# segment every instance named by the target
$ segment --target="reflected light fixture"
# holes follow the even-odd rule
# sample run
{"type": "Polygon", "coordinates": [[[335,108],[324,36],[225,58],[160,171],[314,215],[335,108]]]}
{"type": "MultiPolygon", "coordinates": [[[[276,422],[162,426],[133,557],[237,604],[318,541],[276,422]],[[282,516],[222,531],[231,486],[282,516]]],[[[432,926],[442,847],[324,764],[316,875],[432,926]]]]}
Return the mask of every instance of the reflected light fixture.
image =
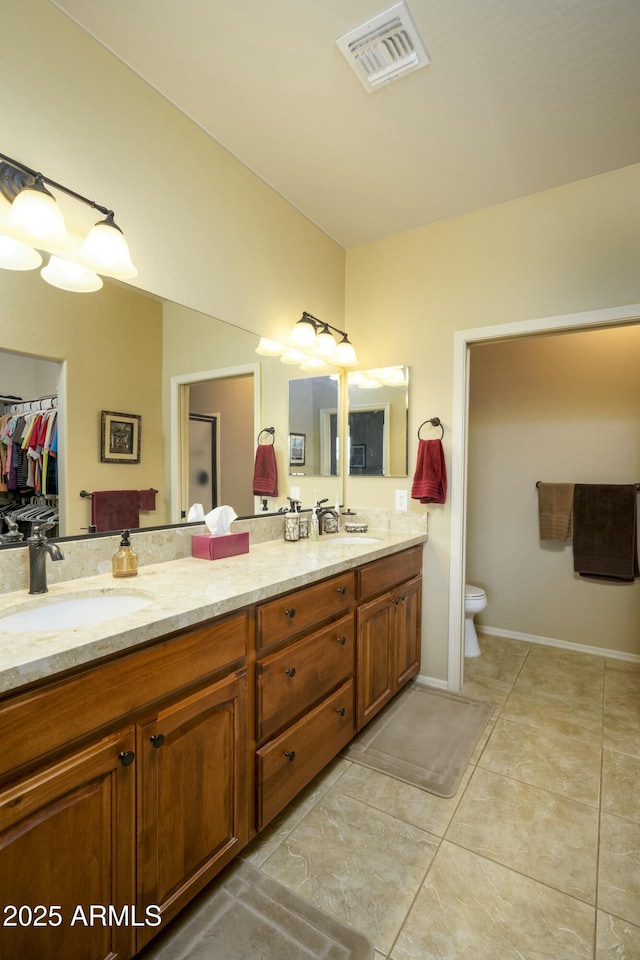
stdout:
{"type": "Polygon", "coordinates": [[[31,247],[10,237],[0,234],[0,267],[7,269],[22,271],[36,269],[42,262],[42,258],[38,252],[31,247]]]}
{"type": "Polygon", "coordinates": [[[256,353],[266,356],[280,356],[281,362],[292,365],[300,364],[304,370],[322,371],[329,365],[353,367],[359,365],[355,350],[348,338],[347,333],[323,321],[304,311],[301,317],[294,326],[286,346],[261,336],[256,353]],[[341,339],[336,344],[335,332],[341,339]]]}
{"type": "Polygon", "coordinates": [[[0,221],[0,267],[11,269],[35,269],[42,261],[39,250],[51,254],[49,264],[40,271],[44,279],[52,285],[75,292],[90,292],[100,289],[103,284],[98,274],[118,279],[130,279],[138,274],[131,260],[128,246],[121,229],[114,221],[114,212],[19,162],[0,153],[0,192],[11,204],[8,214],[0,221]],[[87,205],[103,214],[104,218],[96,223],[89,232],[79,252],[70,238],[55,197],[47,186],[87,205]],[[14,241],[32,252],[29,256],[19,248],[10,256],[6,246],[8,241],[14,241]],[[17,267],[13,263],[32,264],[17,267]]]}

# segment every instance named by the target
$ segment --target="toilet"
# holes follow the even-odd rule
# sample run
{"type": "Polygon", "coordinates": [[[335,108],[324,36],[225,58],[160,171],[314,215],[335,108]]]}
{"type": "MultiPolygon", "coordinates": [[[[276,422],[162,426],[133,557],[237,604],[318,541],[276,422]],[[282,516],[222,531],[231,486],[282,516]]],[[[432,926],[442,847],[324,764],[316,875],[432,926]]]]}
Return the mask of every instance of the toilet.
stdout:
{"type": "Polygon", "coordinates": [[[485,609],[487,605],[487,597],[484,589],[466,583],[465,590],[465,613],[464,636],[464,657],[477,657],[481,655],[481,651],[479,645],[474,620],[474,616],[485,609]]]}

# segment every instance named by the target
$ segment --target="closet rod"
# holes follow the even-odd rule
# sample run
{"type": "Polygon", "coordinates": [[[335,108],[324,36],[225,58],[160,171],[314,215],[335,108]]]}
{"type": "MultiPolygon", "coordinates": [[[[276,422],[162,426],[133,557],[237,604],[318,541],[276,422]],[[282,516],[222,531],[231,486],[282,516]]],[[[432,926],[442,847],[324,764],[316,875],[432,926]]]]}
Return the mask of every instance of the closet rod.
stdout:
{"type": "MultiPolygon", "coordinates": [[[[636,483],[634,484],[637,492],[640,492],[640,483],[636,483]]],[[[536,488],[538,488],[543,481],[537,481],[536,484],[536,488]]]]}
{"type": "Polygon", "coordinates": [[[52,394],[28,400],[15,401],[11,403],[5,402],[4,413],[31,412],[35,412],[53,408],[57,408],[58,394],[52,394]],[[47,401],[52,401],[46,406],[41,405],[47,401]]]}

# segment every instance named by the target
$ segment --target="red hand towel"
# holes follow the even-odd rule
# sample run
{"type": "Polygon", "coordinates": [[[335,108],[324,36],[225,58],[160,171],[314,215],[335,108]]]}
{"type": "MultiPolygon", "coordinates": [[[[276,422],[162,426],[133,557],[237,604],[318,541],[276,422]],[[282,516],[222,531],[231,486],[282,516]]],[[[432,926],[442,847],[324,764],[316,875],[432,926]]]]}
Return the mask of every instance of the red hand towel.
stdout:
{"type": "Polygon", "coordinates": [[[273,444],[259,444],[257,447],[255,460],[253,484],[253,491],[254,495],[259,496],[278,497],[278,486],[277,467],[274,446],[273,444]]]}
{"type": "Polygon", "coordinates": [[[139,509],[143,511],[155,511],[156,507],[156,493],[159,492],[152,488],[139,491],[139,509]]]}
{"type": "Polygon", "coordinates": [[[422,503],[432,502],[442,504],[446,501],[447,481],[444,453],[441,440],[425,440],[419,439],[416,467],[413,480],[411,495],[412,499],[418,499],[422,503]]]}
{"type": "Polygon", "coordinates": [[[139,490],[115,490],[113,491],[94,491],[92,495],[92,521],[98,532],[134,529],[140,527],[139,516],[139,490]]]}

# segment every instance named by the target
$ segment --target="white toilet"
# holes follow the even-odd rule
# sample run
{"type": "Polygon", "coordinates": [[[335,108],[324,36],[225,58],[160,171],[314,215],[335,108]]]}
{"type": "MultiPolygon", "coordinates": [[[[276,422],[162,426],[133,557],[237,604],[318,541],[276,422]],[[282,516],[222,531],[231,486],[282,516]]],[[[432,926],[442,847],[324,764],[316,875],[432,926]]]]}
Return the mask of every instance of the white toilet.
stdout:
{"type": "Polygon", "coordinates": [[[486,592],[481,588],[466,583],[465,590],[465,614],[464,637],[464,657],[477,657],[481,655],[481,651],[479,645],[474,620],[474,616],[485,609],[487,605],[487,597],[486,592]]]}

